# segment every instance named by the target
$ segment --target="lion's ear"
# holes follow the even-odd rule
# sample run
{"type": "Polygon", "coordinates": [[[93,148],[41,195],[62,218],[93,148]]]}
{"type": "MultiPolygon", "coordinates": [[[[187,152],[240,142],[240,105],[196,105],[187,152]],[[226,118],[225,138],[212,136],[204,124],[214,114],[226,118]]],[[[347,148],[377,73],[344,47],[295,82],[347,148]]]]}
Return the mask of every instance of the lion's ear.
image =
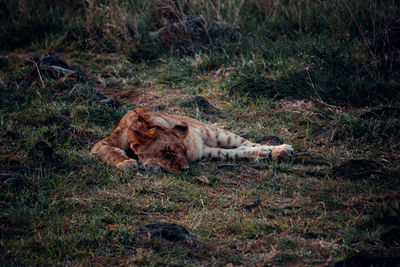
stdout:
{"type": "Polygon", "coordinates": [[[140,144],[143,144],[145,140],[143,134],[137,131],[135,131],[129,128],[127,132],[128,140],[130,147],[134,152],[136,152],[140,144]]]}
{"type": "Polygon", "coordinates": [[[171,130],[173,130],[179,135],[177,136],[184,137],[188,134],[188,124],[187,126],[186,122],[183,121],[179,124],[175,125],[173,129],[171,130]]]}
{"type": "Polygon", "coordinates": [[[160,128],[161,127],[156,126],[155,127],[151,127],[145,134],[147,140],[153,140],[157,138],[159,134],[160,128]]]}
{"type": "Polygon", "coordinates": [[[152,126],[152,125],[149,120],[149,117],[146,115],[139,114],[138,117],[138,122],[142,123],[141,124],[140,128],[143,130],[146,130],[152,126]]]}

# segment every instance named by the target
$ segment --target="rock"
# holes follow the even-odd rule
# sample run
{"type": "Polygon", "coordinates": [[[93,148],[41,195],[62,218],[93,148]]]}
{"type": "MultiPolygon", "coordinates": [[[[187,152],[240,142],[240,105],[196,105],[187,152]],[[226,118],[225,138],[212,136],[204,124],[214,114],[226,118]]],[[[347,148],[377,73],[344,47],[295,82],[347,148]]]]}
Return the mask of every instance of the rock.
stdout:
{"type": "Polygon", "coordinates": [[[191,238],[191,234],[183,227],[179,225],[170,223],[160,222],[161,223],[156,223],[144,225],[139,228],[139,233],[142,234],[148,234],[154,237],[162,238],[172,242],[189,240],[187,239],[191,238]]]}
{"type": "Polygon", "coordinates": [[[153,110],[158,112],[161,111],[165,110],[166,108],[165,106],[161,105],[156,105],[148,107],[153,110]]]}
{"type": "Polygon", "coordinates": [[[57,162],[59,159],[55,152],[54,151],[47,143],[43,141],[39,141],[33,146],[30,152],[32,159],[37,160],[35,159],[42,160],[49,162],[57,162]]]}
{"type": "Polygon", "coordinates": [[[241,130],[234,131],[234,134],[241,136],[241,137],[246,139],[249,138],[249,137],[251,133],[252,132],[243,129],[239,129],[241,130]]]}
{"type": "Polygon", "coordinates": [[[340,139],[343,135],[343,130],[339,128],[322,127],[324,128],[320,128],[313,130],[310,134],[310,138],[315,141],[320,141],[324,140],[329,141],[335,141],[340,139]]]}
{"type": "Polygon", "coordinates": [[[197,179],[203,183],[208,184],[210,184],[210,182],[206,176],[200,176],[195,178],[197,178],[197,179]]]}
{"type": "Polygon", "coordinates": [[[264,136],[256,141],[256,143],[267,145],[280,145],[284,143],[281,139],[276,136],[264,136]]]}
{"type": "Polygon", "coordinates": [[[115,99],[111,98],[108,98],[100,100],[100,103],[114,108],[118,108],[122,105],[115,99]]]}
{"type": "Polygon", "coordinates": [[[396,256],[392,256],[378,255],[374,256],[361,254],[359,255],[352,256],[341,261],[339,261],[331,265],[331,266],[338,267],[359,267],[372,266],[377,267],[396,266],[400,266],[400,257],[396,256]]]}
{"type": "Polygon", "coordinates": [[[213,113],[218,112],[218,109],[211,105],[204,97],[200,96],[195,96],[191,98],[185,100],[184,105],[185,106],[190,107],[194,107],[199,109],[200,111],[208,113],[213,113]]]}
{"type": "Polygon", "coordinates": [[[333,168],[332,170],[335,177],[344,179],[357,180],[361,179],[370,178],[374,176],[381,176],[382,174],[383,166],[380,164],[372,160],[362,159],[351,159],[333,168]]]}
{"type": "Polygon", "coordinates": [[[84,73],[77,71],[73,70],[69,65],[54,55],[47,55],[39,59],[34,57],[33,62],[29,61],[25,64],[30,65],[37,65],[42,76],[43,76],[55,79],[56,78],[68,77],[76,79],[78,81],[86,81],[88,77],[84,73]]]}
{"type": "Polygon", "coordinates": [[[97,90],[93,88],[86,83],[79,83],[74,85],[72,89],[70,90],[69,95],[74,98],[80,98],[85,100],[87,99],[94,98],[100,101],[98,102],[100,103],[114,108],[118,108],[122,105],[117,100],[105,96],[97,90]]]}
{"type": "Polygon", "coordinates": [[[251,211],[262,203],[261,202],[258,198],[257,200],[256,200],[251,204],[243,205],[242,208],[243,209],[247,211],[251,211]]]}
{"type": "Polygon", "coordinates": [[[377,118],[377,119],[400,118],[400,107],[395,107],[384,107],[377,109],[371,110],[366,112],[361,115],[360,114],[360,118],[365,119],[377,118]]]}
{"type": "Polygon", "coordinates": [[[390,246],[400,246],[400,228],[393,228],[381,234],[380,239],[382,241],[387,245],[390,246]]]}
{"type": "Polygon", "coordinates": [[[57,57],[58,56],[53,55],[50,55],[42,57],[39,61],[40,64],[48,66],[55,66],[60,67],[66,69],[71,69],[69,65],[57,57]]]}
{"type": "Polygon", "coordinates": [[[93,88],[86,83],[77,83],[79,84],[75,84],[71,90],[70,89],[69,95],[75,97],[82,97],[86,99],[92,97],[99,98],[97,99],[103,100],[108,98],[102,94],[97,90],[93,88]]]}

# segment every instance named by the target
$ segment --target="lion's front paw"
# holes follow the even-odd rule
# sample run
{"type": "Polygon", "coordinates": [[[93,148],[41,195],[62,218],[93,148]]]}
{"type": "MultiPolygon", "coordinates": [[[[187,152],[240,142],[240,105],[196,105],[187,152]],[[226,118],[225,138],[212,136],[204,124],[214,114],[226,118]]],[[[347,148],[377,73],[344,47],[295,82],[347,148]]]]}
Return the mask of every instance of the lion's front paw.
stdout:
{"type": "Polygon", "coordinates": [[[124,171],[137,170],[139,166],[138,162],[134,159],[127,159],[117,164],[116,167],[124,171]]]}
{"type": "Polygon", "coordinates": [[[294,153],[294,150],[291,145],[283,144],[284,145],[275,146],[271,147],[272,153],[272,159],[275,160],[288,160],[293,157],[294,153]]]}

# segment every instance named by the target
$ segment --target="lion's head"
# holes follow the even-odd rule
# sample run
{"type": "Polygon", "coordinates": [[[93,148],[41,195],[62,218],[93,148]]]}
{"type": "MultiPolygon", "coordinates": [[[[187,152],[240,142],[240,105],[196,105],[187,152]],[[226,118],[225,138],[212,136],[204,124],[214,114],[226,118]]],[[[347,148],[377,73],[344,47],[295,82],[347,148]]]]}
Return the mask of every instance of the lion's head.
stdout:
{"type": "Polygon", "coordinates": [[[130,147],[137,156],[141,165],[146,168],[150,168],[154,170],[162,169],[165,171],[180,171],[190,168],[186,156],[186,148],[182,141],[188,133],[188,127],[186,123],[183,122],[171,129],[159,126],[150,126],[144,130],[140,131],[128,130],[128,138],[130,145],[130,147]]]}

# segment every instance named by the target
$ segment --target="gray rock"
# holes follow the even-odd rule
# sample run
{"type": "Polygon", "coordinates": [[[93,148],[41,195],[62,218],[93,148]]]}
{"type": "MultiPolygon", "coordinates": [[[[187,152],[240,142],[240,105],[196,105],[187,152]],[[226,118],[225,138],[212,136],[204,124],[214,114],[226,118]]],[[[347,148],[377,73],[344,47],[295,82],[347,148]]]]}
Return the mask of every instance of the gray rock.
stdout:
{"type": "Polygon", "coordinates": [[[258,199],[256,200],[251,204],[243,205],[242,208],[243,209],[247,211],[251,211],[255,208],[261,204],[261,200],[258,199]]]}
{"type": "Polygon", "coordinates": [[[241,137],[246,139],[249,138],[249,137],[251,133],[252,132],[243,129],[239,129],[241,130],[234,131],[234,134],[241,136],[241,137]]]}
{"type": "Polygon", "coordinates": [[[200,111],[208,113],[213,113],[218,112],[218,109],[211,105],[204,97],[200,96],[195,96],[191,98],[185,100],[184,105],[184,106],[198,108],[200,111]]]}
{"type": "Polygon", "coordinates": [[[320,128],[313,130],[310,134],[310,138],[315,141],[323,141],[321,140],[330,141],[334,141],[338,140],[344,136],[344,130],[339,128],[322,127],[324,128],[320,128]]]}
{"type": "Polygon", "coordinates": [[[139,228],[139,233],[142,234],[149,234],[153,237],[163,238],[164,239],[172,242],[183,241],[188,240],[191,236],[191,234],[182,226],[176,224],[161,222],[160,223],[156,223],[144,225],[139,228]]]}

